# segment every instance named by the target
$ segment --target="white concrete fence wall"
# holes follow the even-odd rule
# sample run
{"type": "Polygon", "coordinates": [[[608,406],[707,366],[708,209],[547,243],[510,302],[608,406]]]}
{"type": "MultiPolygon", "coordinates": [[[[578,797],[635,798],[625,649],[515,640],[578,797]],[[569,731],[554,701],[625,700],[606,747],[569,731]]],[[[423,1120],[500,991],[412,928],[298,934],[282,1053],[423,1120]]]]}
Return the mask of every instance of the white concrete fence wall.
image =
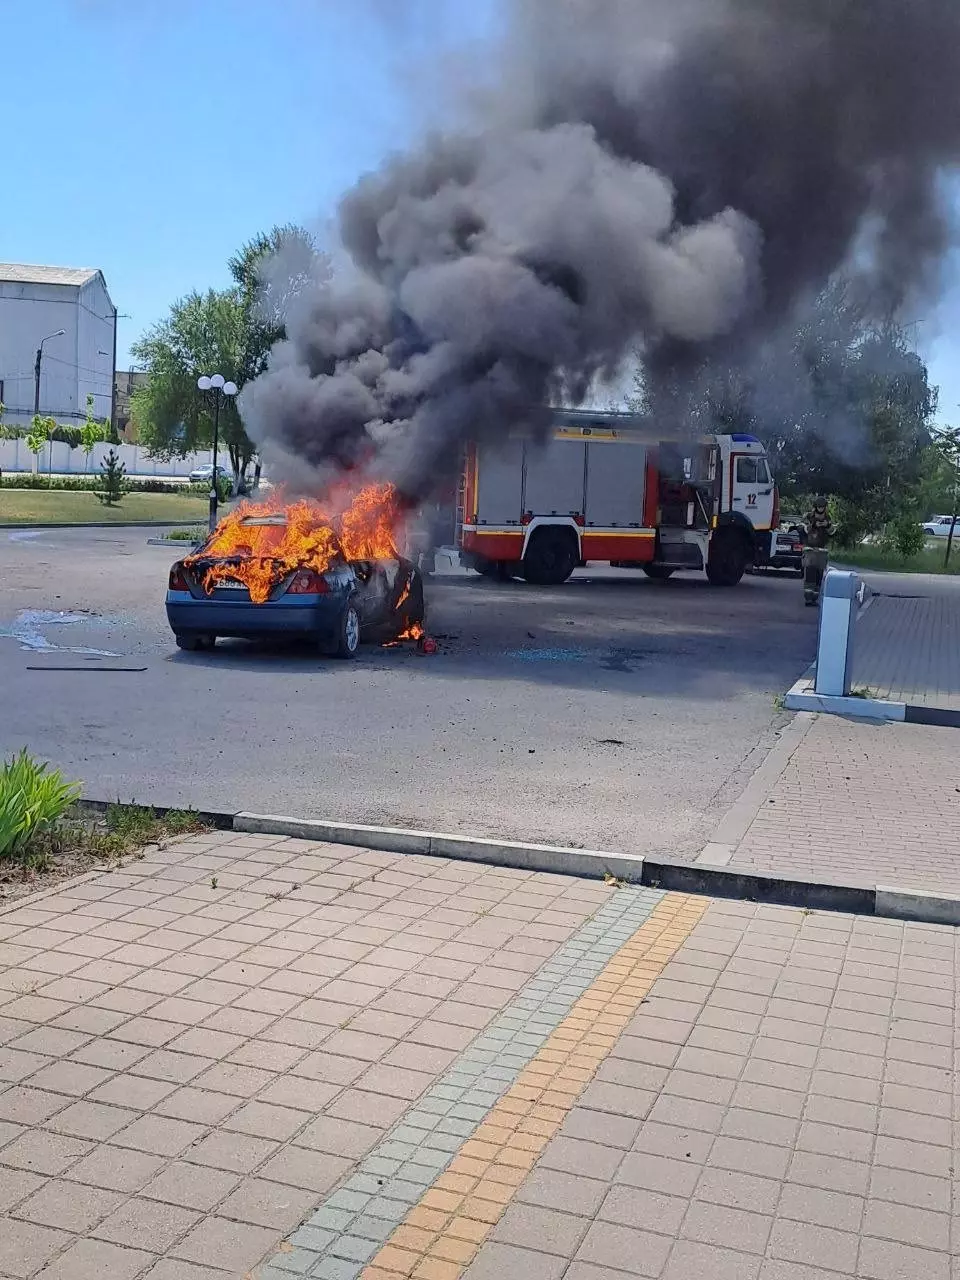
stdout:
{"type": "MultiPolygon", "coordinates": [[[[150,457],[146,450],[136,445],[97,444],[88,456],[80,447],[73,448],[62,442],[47,443],[37,458],[27,447],[24,439],[0,440],[0,470],[5,474],[19,472],[34,472],[99,477],[101,462],[114,447],[129,477],[186,477],[195,467],[212,462],[212,450],[203,450],[188,454],[185,458],[176,458],[166,461],[150,457]]],[[[229,459],[222,455],[221,464],[229,466],[229,459]]]]}

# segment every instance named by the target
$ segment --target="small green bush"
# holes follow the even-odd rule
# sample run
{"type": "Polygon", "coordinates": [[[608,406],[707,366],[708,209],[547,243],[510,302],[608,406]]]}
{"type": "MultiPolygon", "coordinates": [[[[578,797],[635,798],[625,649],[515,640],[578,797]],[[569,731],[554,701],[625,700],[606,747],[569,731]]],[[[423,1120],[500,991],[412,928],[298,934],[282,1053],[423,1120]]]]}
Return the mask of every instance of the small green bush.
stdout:
{"type": "Polygon", "coordinates": [[[25,749],[0,767],[0,857],[15,857],[27,852],[31,841],[50,830],[64,815],[80,794],[80,785],[66,782],[60,771],[50,769],[48,764],[32,759],[25,749]]]}
{"type": "MultiPolygon", "coordinates": [[[[85,491],[96,492],[102,488],[101,480],[93,474],[86,476],[50,477],[42,473],[21,472],[4,474],[0,480],[0,488],[43,490],[85,491]]],[[[191,483],[180,485],[171,484],[161,479],[152,477],[135,478],[125,479],[126,491],[141,493],[188,493],[198,496],[206,497],[209,491],[209,485],[191,483]]]]}
{"type": "Polygon", "coordinates": [[[905,559],[909,559],[918,555],[923,551],[926,543],[926,536],[920,523],[915,516],[909,516],[905,515],[897,519],[891,526],[892,541],[896,552],[905,559]]]}

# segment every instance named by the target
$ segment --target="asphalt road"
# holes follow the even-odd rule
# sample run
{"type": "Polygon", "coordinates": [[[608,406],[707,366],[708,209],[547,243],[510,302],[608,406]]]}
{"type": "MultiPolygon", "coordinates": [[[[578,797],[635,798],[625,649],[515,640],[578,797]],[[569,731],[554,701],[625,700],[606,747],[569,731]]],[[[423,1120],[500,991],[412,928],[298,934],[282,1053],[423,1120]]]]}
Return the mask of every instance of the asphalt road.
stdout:
{"type": "Polygon", "coordinates": [[[162,608],[171,549],[147,545],[143,529],[0,531],[0,754],[26,746],[84,781],[86,795],[102,798],[335,818],[630,851],[695,855],[784,720],[775,701],[814,657],[816,614],[804,608],[797,577],[751,576],[734,590],[711,589],[700,575],[679,575],[664,585],[628,571],[584,569],[560,589],[493,583],[475,576],[427,581],[428,620],[441,652],[428,658],[409,648],[365,649],[355,662],[324,660],[304,650],[271,651],[223,641],[214,653],[182,654],[174,646],[162,608]]]}

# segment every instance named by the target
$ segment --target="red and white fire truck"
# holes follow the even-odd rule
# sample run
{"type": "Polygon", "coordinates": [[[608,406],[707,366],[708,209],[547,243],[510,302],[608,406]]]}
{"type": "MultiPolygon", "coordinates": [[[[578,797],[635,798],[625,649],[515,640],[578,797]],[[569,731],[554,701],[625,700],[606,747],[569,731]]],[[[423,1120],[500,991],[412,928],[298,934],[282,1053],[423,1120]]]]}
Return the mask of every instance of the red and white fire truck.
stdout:
{"type": "Polygon", "coordinates": [[[779,498],[762,442],[749,434],[715,435],[679,441],[658,440],[644,419],[630,414],[556,410],[550,437],[544,442],[518,434],[468,448],[457,504],[457,537],[462,563],[490,576],[521,576],[536,584],[560,584],[580,565],[593,560],[640,568],[651,578],[666,579],[678,569],[705,570],[711,584],[735,586],[749,566],[766,562],[779,517],[779,498]]]}

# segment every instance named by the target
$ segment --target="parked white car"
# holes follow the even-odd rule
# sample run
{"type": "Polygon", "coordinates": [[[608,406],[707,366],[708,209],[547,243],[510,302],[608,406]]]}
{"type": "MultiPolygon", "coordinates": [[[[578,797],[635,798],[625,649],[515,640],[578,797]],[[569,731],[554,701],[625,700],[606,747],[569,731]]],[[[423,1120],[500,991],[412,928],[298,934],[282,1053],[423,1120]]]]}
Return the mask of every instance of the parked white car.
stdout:
{"type": "MultiPolygon", "coordinates": [[[[191,471],[190,476],[191,482],[207,482],[211,480],[214,472],[213,464],[210,463],[202,465],[191,471]]],[[[218,476],[222,478],[229,478],[229,472],[223,467],[218,465],[217,470],[218,476]]]]}
{"type": "MultiPolygon", "coordinates": [[[[931,519],[923,524],[922,528],[928,536],[939,537],[949,537],[955,517],[948,515],[931,516],[931,519]]],[[[960,535],[960,517],[958,515],[955,536],[960,535]]]]}

